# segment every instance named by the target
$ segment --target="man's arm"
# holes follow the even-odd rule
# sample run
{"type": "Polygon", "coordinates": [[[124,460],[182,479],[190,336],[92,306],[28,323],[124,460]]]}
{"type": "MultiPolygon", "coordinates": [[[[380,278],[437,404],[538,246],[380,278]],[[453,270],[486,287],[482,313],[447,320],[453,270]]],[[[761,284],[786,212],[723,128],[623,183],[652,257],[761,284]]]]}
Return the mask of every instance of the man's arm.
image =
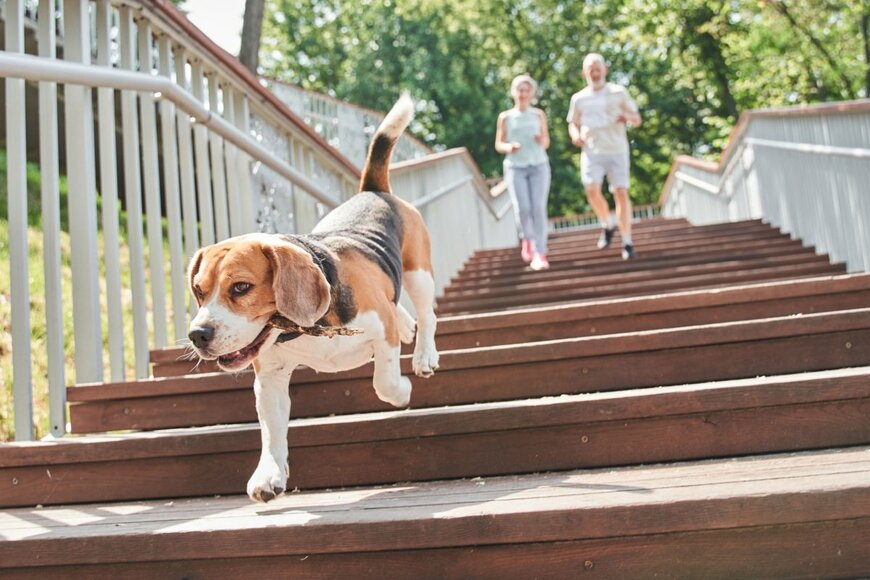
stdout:
{"type": "Polygon", "coordinates": [[[578,107],[574,106],[572,102],[572,111],[571,120],[569,121],[568,128],[569,135],[572,143],[575,147],[581,147],[585,145],[585,141],[581,135],[581,114],[578,107]]]}
{"type": "Polygon", "coordinates": [[[622,108],[623,112],[617,120],[620,122],[626,123],[628,127],[638,127],[642,124],[642,119],[640,115],[636,104],[627,93],[622,103],[622,108]]]}

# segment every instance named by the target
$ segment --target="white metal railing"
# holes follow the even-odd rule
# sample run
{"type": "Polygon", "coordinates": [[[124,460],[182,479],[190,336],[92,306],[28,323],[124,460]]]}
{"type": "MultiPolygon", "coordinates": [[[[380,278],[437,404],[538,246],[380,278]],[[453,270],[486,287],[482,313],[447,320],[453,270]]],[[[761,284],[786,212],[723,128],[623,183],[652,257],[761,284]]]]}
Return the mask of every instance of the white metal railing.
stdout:
{"type": "MultiPolygon", "coordinates": [[[[562,216],[550,218],[549,223],[550,233],[566,232],[595,227],[600,227],[600,221],[594,212],[585,213],[573,216],[562,216]]],[[[660,206],[657,204],[638,205],[632,204],[632,220],[650,219],[660,215],[660,206]]]]}
{"type": "MultiPolygon", "coordinates": [[[[365,159],[370,139],[377,127],[384,118],[384,114],[340,100],[336,98],[271,79],[263,79],[267,87],[290,108],[301,116],[305,122],[331,145],[340,151],[361,169],[365,159]]],[[[398,140],[393,158],[397,162],[422,158],[434,152],[427,146],[407,133],[398,140]]]]}
{"type": "MultiPolygon", "coordinates": [[[[441,293],[451,278],[476,250],[514,245],[517,241],[517,231],[513,219],[508,215],[511,209],[509,197],[505,194],[494,196],[466,148],[459,148],[432,155],[422,159],[397,163],[392,166],[390,178],[394,193],[415,205],[420,211],[427,225],[432,243],[432,254],[437,294],[441,293]]],[[[410,301],[404,301],[410,307],[410,301]]]]}
{"type": "Polygon", "coordinates": [[[6,49],[0,56],[0,73],[5,79],[6,144],[8,168],[9,232],[15,430],[17,439],[32,438],[32,369],[30,301],[46,300],[47,366],[51,434],[65,434],[65,387],[72,378],[65,368],[62,289],[72,290],[75,352],[74,382],[117,381],[149,374],[149,351],[184,338],[189,304],[184,276],[186,262],[200,245],[247,231],[308,231],[324,211],[356,191],[360,172],[266,90],[231,57],[213,45],[169,4],[155,0],[39,1],[8,0],[2,4],[6,49]],[[45,280],[45,296],[29,296],[26,160],[29,152],[40,168],[45,280]],[[61,168],[68,178],[69,231],[61,231],[59,180],[61,168]],[[67,233],[71,250],[71,280],[63,279],[60,246],[67,233]],[[27,147],[29,128],[38,127],[39,149],[27,147]],[[63,41],[63,60],[56,59],[56,40],[60,29],[63,41]],[[35,39],[39,56],[23,54],[35,39]],[[120,196],[127,222],[121,223],[120,196]],[[27,105],[38,101],[38,115],[27,105]],[[103,343],[107,344],[108,366],[104,360],[103,343]],[[98,198],[103,212],[97,216],[98,198]]]}
{"type": "Polygon", "coordinates": [[[851,102],[755,111],[743,114],[718,165],[683,156],[675,160],[661,196],[662,214],[668,217],[685,217],[695,224],[748,219],[762,219],[830,255],[832,260],[845,263],[849,271],[870,271],[870,191],[870,99],[851,102]]]}

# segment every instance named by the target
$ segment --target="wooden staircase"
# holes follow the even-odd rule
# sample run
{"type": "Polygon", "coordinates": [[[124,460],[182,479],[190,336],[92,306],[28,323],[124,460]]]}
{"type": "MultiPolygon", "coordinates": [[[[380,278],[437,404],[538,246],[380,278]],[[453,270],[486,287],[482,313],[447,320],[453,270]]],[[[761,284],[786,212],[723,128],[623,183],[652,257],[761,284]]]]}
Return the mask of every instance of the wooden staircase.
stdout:
{"type": "Polygon", "coordinates": [[[370,366],[335,375],[296,371],[291,388],[291,492],[264,506],[241,495],[258,459],[260,442],[249,372],[230,375],[186,359],[180,349],[153,352],[154,378],[128,383],[81,385],[68,389],[73,436],[57,441],[0,445],[0,577],[129,578],[296,577],[405,578],[739,578],[837,578],[870,576],[870,356],[870,274],[845,274],[844,268],[758,221],[694,227],[681,220],[650,220],[635,227],[636,260],[621,261],[618,248],[595,250],[596,230],[553,236],[549,272],[530,272],[515,248],[478,252],[439,298],[441,368],[431,380],[415,379],[411,410],[394,411],[374,397],[370,366]]]}

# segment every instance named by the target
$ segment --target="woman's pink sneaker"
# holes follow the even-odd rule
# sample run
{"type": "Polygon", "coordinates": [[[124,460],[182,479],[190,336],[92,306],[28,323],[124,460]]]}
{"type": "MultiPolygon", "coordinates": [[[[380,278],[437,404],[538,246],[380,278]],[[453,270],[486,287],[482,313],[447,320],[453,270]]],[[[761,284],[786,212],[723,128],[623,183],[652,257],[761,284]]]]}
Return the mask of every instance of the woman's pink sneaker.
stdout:
{"type": "Polygon", "coordinates": [[[528,240],[522,240],[521,245],[521,255],[524,262],[528,264],[532,261],[533,257],[532,243],[528,240]]]}
{"type": "Polygon", "coordinates": [[[546,256],[546,255],[539,254],[535,253],[530,266],[532,270],[538,271],[548,269],[550,265],[546,256]]]}

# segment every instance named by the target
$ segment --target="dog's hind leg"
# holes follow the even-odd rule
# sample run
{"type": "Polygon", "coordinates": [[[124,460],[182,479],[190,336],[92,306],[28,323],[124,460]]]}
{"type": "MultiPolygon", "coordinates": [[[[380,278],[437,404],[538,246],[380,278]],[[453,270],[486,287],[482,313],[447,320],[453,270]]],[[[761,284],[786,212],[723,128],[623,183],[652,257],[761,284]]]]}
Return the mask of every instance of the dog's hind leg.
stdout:
{"type": "Polygon", "coordinates": [[[423,377],[430,377],[439,366],[439,355],[435,343],[435,336],[437,321],[434,311],[434,281],[430,271],[422,270],[406,271],[403,275],[403,284],[413,302],[417,315],[417,322],[416,343],[414,351],[412,364],[415,375],[423,377]]]}
{"type": "Polygon", "coordinates": [[[409,404],[412,389],[411,380],[401,375],[400,360],[401,348],[399,340],[399,332],[394,321],[399,322],[399,316],[393,304],[389,304],[388,309],[392,310],[393,320],[389,321],[384,329],[384,336],[374,342],[374,366],[373,385],[379,399],[397,407],[405,407],[409,404]]]}

